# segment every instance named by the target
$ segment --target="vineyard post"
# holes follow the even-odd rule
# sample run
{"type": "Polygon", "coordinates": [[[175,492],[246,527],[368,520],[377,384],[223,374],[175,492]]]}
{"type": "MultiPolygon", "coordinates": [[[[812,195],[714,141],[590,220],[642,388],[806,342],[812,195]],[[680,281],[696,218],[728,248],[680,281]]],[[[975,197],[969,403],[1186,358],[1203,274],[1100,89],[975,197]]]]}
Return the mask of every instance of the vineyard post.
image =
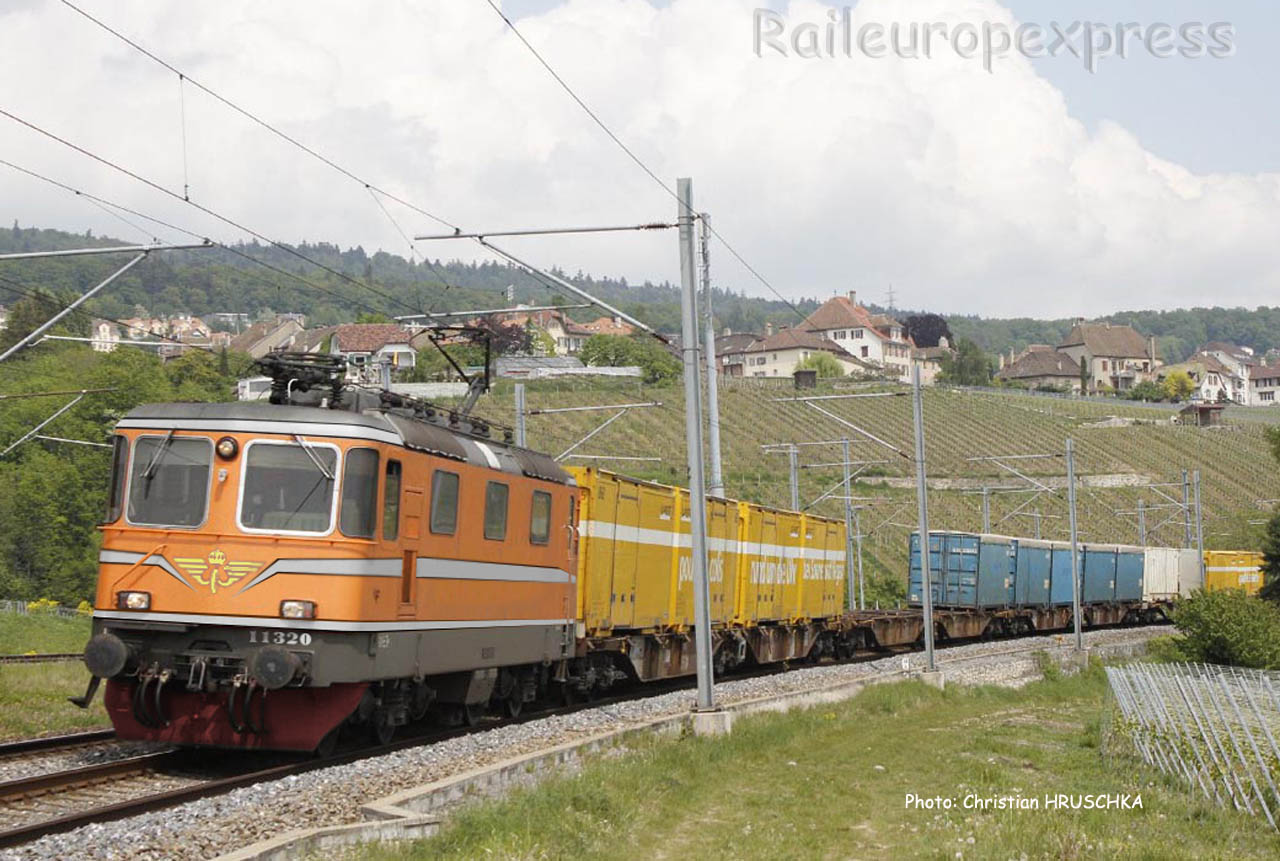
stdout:
{"type": "Polygon", "coordinates": [[[934,657],[934,622],[932,600],[932,579],[930,569],[930,552],[927,501],[927,477],[926,473],[920,368],[918,363],[912,363],[913,416],[917,481],[919,544],[924,621],[923,629],[927,668],[930,673],[936,672],[934,657]]]}
{"type": "Polygon", "coordinates": [[[690,479],[691,561],[694,598],[694,624],[697,685],[697,712],[715,712],[713,684],[712,648],[706,536],[706,493],[703,459],[701,401],[698,354],[698,323],[696,293],[696,274],[691,179],[680,177],[677,181],[679,240],[682,288],[682,348],[684,376],[687,459],[690,479]]]}
{"type": "Polygon", "coordinates": [[[1147,545],[1147,533],[1145,513],[1145,504],[1143,499],[1139,499],[1137,503],[1137,510],[1139,537],[1139,544],[1144,547],[1147,545]]]}
{"type": "Polygon", "coordinates": [[[983,534],[990,534],[991,530],[990,515],[990,488],[985,486],[982,489],[982,530],[983,534]]]}
{"type": "Polygon", "coordinates": [[[1075,480],[1073,440],[1069,436],[1066,441],[1066,460],[1071,552],[1071,564],[1073,621],[1076,651],[1082,651],[1081,615],[1080,600],[1080,575],[1075,480]]]}
{"type": "Polygon", "coordinates": [[[514,383],[515,430],[515,445],[522,447],[527,447],[526,434],[526,412],[525,387],[523,383],[514,383]]]}
{"type": "Polygon", "coordinates": [[[1041,522],[1042,518],[1041,512],[1038,507],[1034,512],[1033,516],[1034,518],[1034,535],[1035,539],[1040,540],[1042,536],[1041,522]]]}

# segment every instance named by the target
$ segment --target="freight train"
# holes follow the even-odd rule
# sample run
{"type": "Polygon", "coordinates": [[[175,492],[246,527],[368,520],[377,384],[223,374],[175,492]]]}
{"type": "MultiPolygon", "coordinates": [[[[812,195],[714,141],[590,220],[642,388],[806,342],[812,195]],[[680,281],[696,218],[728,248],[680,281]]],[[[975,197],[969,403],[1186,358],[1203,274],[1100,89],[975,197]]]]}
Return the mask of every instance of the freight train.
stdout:
{"type": "MultiPolygon", "coordinates": [[[[530,703],[587,698],[623,683],[642,683],[695,673],[689,492],[594,469],[564,467],[544,454],[511,444],[511,434],[474,417],[388,392],[348,387],[340,359],[285,352],[262,360],[273,381],[270,403],[144,405],[117,424],[91,637],[84,654],[91,681],[76,702],[85,707],[105,680],[105,705],[119,737],[194,746],[326,751],[345,730],[386,742],[400,726],[427,718],[467,724],[493,712],[516,716],[530,703]]],[[[913,645],[922,639],[924,620],[917,610],[845,611],[846,532],[843,522],[726,499],[710,499],[707,510],[712,655],[717,674],[745,665],[847,657],[861,650],[913,645]]],[[[970,543],[938,534],[935,627],[940,638],[962,638],[1066,627],[1053,545],[983,536],[970,543]],[[1036,611],[1016,577],[1023,557],[1042,566],[1049,602],[1036,611]],[[991,603],[985,562],[1004,564],[1005,603],[991,603]]],[[[1149,621],[1157,617],[1161,595],[1118,600],[1113,587],[1103,601],[1089,600],[1087,622],[1149,621]]]]}
{"type": "MultiPolygon", "coordinates": [[[[473,722],[488,711],[517,715],[528,702],[589,696],[624,681],[642,682],[694,673],[689,492],[592,469],[566,469],[547,456],[518,446],[481,420],[387,392],[346,387],[342,365],[316,356],[277,354],[266,363],[274,378],[270,404],[162,404],[137,407],[117,424],[91,639],[84,654],[91,677],[83,706],[105,679],[105,705],[119,737],[232,748],[326,749],[344,727],[360,727],[384,742],[402,725],[433,714],[452,722],[473,722]]],[[[842,627],[846,534],[842,522],[718,498],[708,504],[711,610],[716,668],[816,657],[870,643],[875,633],[842,627]]]]}

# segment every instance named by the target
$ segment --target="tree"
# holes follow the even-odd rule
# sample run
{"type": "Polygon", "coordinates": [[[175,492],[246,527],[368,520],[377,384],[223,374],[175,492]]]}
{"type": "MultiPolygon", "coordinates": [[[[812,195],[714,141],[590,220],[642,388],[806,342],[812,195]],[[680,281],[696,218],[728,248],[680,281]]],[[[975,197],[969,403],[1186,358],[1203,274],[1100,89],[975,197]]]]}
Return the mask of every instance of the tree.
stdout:
{"type": "Polygon", "coordinates": [[[1086,357],[1082,355],[1079,361],[1079,374],[1081,390],[1081,394],[1087,394],[1089,390],[1089,386],[1091,378],[1086,357]]]}
{"type": "Polygon", "coordinates": [[[795,370],[816,370],[819,378],[829,378],[845,376],[844,368],[834,356],[824,351],[820,351],[811,354],[796,364],[795,370]]]}
{"type": "Polygon", "coordinates": [[[1187,372],[1179,370],[1169,373],[1165,378],[1163,385],[1166,396],[1171,401],[1178,402],[1190,396],[1196,389],[1195,383],[1187,372]]]}
{"type": "Polygon", "coordinates": [[[1165,390],[1160,384],[1150,381],[1142,381],[1129,389],[1126,395],[1128,399],[1138,401],[1148,401],[1155,402],[1164,400],[1166,396],[1165,390]]]}
{"type": "Polygon", "coordinates": [[[1263,574],[1264,582],[1259,594],[1263,598],[1274,603],[1280,604],[1280,508],[1277,508],[1267,522],[1262,545],[1263,559],[1263,574]]]}
{"type": "Polygon", "coordinates": [[[650,384],[661,383],[678,377],[681,372],[682,364],[655,339],[647,335],[628,336],[594,335],[583,345],[578,357],[587,365],[619,367],[636,365],[642,369],[644,381],[650,384]]]}
{"type": "MultiPolygon", "coordinates": [[[[52,292],[42,289],[38,289],[13,305],[5,328],[0,330],[0,351],[6,350],[34,331],[73,300],[55,296],[52,292]]],[[[87,337],[90,329],[90,319],[81,309],[66,316],[50,330],[49,334],[57,334],[87,337]]]]}
{"type": "Polygon", "coordinates": [[[942,357],[939,380],[949,384],[982,386],[990,384],[992,377],[992,361],[973,340],[961,337],[956,346],[955,355],[942,357]]]}
{"type": "Polygon", "coordinates": [[[921,348],[938,346],[942,337],[946,338],[950,344],[954,339],[946,319],[937,314],[928,313],[907,316],[904,322],[907,335],[912,339],[916,346],[921,348]]]}
{"type": "Polygon", "coordinates": [[[490,316],[479,323],[478,327],[488,333],[490,341],[490,347],[494,355],[526,355],[530,353],[532,342],[531,334],[526,327],[515,323],[506,323],[496,316],[490,316]]]}
{"type": "Polygon", "coordinates": [[[384,314],[375,312],[365,312],[358,315],[354,321],[358,324],[384,324],[394,322],[391,318],[384,314]]]}

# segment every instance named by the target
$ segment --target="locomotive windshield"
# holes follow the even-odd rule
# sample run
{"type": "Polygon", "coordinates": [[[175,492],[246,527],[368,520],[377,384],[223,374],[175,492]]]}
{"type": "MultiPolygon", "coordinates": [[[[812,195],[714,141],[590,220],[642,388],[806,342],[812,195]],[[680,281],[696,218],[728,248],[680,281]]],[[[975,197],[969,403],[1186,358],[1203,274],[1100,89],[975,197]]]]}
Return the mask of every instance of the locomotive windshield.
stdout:
{"type": "Polygon", "coordinates": [[[204,437],[175,437],[171,431],[167,436],[141,436],[135,444],[130,476],[127,518],[130,523],[138,525],[176,527],[196,527],[203,523],[206,515],[213,450],[212,440],[204,437]]]}
{"type": "Polygon", "coordinates": [[[335,448],[314,443],[299,444],[258,441],[248,445],[239,520],[242,527],[253,530],[318,533],[327,533],[332,529],[337,453],[335,448]]]}

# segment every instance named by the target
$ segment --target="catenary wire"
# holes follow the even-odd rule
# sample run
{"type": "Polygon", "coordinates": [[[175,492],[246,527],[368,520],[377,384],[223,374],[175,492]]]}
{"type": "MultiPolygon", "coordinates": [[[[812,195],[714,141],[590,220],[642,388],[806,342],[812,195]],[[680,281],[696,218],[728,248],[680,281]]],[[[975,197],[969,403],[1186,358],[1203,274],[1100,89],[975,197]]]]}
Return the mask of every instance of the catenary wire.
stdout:
{"type": "MultiPolygon", "coordinates": [[[[568,95],[623,152],[668,195],[675,199],[679,206],[683,206],[683,202],[632,149],[627,146],[600,117],[569,85],[525,37],[494,0],[484,0],[490,7],[568,95]]],[[[707,231],[715,236],[738,262],[803,321],[807,318],[794,303],[784,297],[781,292],[737,251],[713,225],[706,223],[707,231]]],[[[697,213],[691,212],[687,214],[696,217],[697,213]]]]}

